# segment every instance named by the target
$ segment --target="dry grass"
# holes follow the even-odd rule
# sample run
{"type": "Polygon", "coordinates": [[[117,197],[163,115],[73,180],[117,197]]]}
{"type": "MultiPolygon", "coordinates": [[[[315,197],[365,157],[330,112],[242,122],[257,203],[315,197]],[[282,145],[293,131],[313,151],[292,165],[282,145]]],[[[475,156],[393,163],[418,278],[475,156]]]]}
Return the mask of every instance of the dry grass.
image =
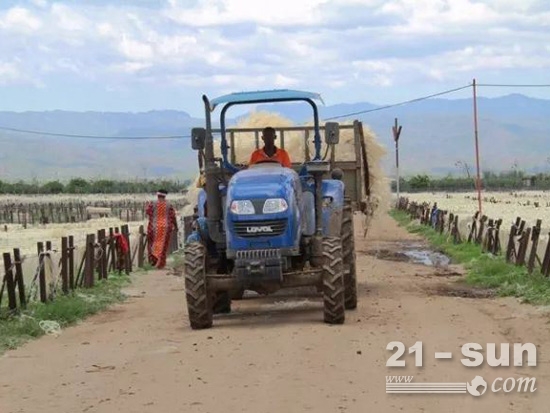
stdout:
{"type": "MultiPolygon", "coordinates": [[[[381,162],[386,153],[385,149],[380,143],[370,128],[363,126],[363,130],[366,142],[371,188],[371,196],[369,200],[365,199],[369,204],[372,214],[368,219],[372,219],[377,214],[386,212],[389,208],[391,197],[389,182],[382,169],[381,162]]],[[[239,122],[235,127],[244,128],[260,128],[271,126],[276,128],[281,127],[295,126],[293,122],[276,113],[259,111],[253,113],[239,122]]],[[[303,131],[296,132],[285,132],[284,139],[284,146],[293,162],[305,162],[305,139],[303,131]]],[[[251,153],[256,149],[254,133],[235,133],[235,153],[236,163],[248,164],[251,153]]],[[[336,148],[336,160],[352,161],[356,159],[353,129],[346,129],[340,131],[340,142],[336,148]]],[[[189,191],[188,198],[190,204],[182,211],[184,215],[191,214],[196,203],[199,190],[196,186],[199,177],[197,177],[193,186],[189,191]]],[[[309,154],[314,155],[313,136],[310,134],[309,147],[309,154]]],[[[221,156],[219,142],[215,142],[215,156],[221,156]]],[[[275,144],[280,145],[280,134],[275,144]]],[[[323,152],[326,147],[323,143],[323,152]]]]}

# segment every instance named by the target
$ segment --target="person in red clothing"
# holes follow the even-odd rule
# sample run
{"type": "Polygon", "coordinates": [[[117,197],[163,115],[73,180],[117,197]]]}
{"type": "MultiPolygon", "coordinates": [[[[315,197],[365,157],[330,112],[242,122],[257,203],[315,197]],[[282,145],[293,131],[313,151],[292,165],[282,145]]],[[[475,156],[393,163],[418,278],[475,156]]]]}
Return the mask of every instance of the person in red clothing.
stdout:
{"type": "Polygon", "coordinates": [[[166,201],[167,190],[159,190],[157,193],[157,201],[153,203],[149,203],[146,209],[146,213],[149,219],[147,231],[148,247],[148,257],[149,263],[159,269],[164,268],[167,256],[169,243],[173,232],[178,230],[176,214],[175,208],[166,201]]]}
{"type": "Polygon", "coordinates": [[[283,167],[291,168],[291,163],[289,155],[284,149],[276,147],[274,142],[276,138],[276,133],[274,128],[270,127],[263,128],[262,139],[264,142],[264,147],[256,150],[252,153],[249,163],[251,165],[268,160],[273,160],[279,162],[283,167]]]}

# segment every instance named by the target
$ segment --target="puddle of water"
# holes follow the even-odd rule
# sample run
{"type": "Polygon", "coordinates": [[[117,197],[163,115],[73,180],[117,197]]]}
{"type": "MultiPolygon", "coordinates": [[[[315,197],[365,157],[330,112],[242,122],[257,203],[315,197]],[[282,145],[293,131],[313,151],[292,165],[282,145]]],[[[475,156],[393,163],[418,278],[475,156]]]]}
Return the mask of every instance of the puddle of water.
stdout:
{"type": "Polygon", "coordinates": [[[428,250],[420,249],[411,249],[401,252],[411,259],[410,261],[428,266],[435,266],[439,267],[444,266],[448,266],[450,263],[450,258],[438,252],[428,250]]]}

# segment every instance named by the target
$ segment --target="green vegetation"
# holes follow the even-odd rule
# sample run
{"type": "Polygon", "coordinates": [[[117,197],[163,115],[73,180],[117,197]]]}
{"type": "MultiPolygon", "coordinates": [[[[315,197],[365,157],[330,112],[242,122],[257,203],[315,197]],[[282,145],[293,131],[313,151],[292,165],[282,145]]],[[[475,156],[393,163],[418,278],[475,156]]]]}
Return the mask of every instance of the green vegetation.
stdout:
{"type": "Polygon", "coordinates": [[[0,354],[9,349],[13,349],[27,341],[45,334],[44,330],[40,327],[40,321],[53,321],[59,323],[61,328],[71,325],[84,318],[100,311],[115,303],[124,301],[125,297],[121,290],[126,285],[130,283],[130,277],[124,274],[120,275],[116,274],[109,274],[108,280],[98,280],[93,288],[83,289],[78,289],[65,296],[59,296],[49,303],[31,302],[26,310],[22,310],[16,315],[10,315],[5,307],[0,314],[0,354]]]}
{"type": "Polygon", "coordinates": [[[87,180],[80,178],[75,178],[65,183],[58,181],[52,181],[41,184],[37,182],[28,182],[18,181],[14,183],[5,182],[0,179],[0,194],[14,194],[18,195],[27,194],[108,194],[153,193],[161,187],[172,193],[181,191],[187,188],[190,184],[189,179],[183,182],[167,180],[127,181],[116,181],[104,179],[94,180],[87,180]]]}
{"type": "Polygon", "coordinates": [[[528,274],[526,267],[507,263],[503,256],[499,256],[483,253],[480,246],[470,243],[454,244],[447,234],[440,234],[431,228],[412,221],[408,215],[402,211],[392,210],[391,215],[400,225],[405,227],[409,232],[422,235],[440,251],[448,256],[456,263],[463,264],[468,274],[463,282],[469,285],[478,287],[495,289],[498,296],[511,296],[519,298],[528,303],[539,305],[550,305],[550,281],[535,270],[532,274],[528,274]]]}
{"type": "MultiPolygon", "coordinates": [[[[499,173],[488,171],[483,172],[482,177],[482,189],[489,191],[499,191],[531,189],[536,190],[545,190],[550,189],[550,174],[545,174],[541,173],[534,175],[529,175],[522,171],[515,169],[499,173]],[[531,184],[526,187],[526,183],[531,184]]],[[[450,175],[438,178],[429,176],[425,174],[420,174],[406,178],[400,178],[400,191],[405,192],[446,191],[469,191],[475,189],[475,175],[458,177],[450,175]]],[[[396,191],[396,183],[392,181],[392,190],[396,191]]]]}

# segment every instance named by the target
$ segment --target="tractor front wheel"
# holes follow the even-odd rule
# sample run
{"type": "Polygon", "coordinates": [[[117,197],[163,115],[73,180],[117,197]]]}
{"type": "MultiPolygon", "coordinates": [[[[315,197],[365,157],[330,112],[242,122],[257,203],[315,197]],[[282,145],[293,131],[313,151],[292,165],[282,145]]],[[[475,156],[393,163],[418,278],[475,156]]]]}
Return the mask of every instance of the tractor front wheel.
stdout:
{"type": "Polygon", "coordinates": [[[343,324],[345,320],[345,295],[344,272],[341,238],[337,237],[328,237],[323,239],[323,251],[324,259],[322,279],[323,287],[322,285],[324,308],[324,322],[330,324],[343,324]]]}
{"type": "Polygon", "coordinates": [[[192,329],[204,329],[212,327],[213,319],[212,307],[210,303],[206,278],[206,254],[205,247],[199,242],[185,245],[185,283],[187,307],[190,324],[192,329]]]}

